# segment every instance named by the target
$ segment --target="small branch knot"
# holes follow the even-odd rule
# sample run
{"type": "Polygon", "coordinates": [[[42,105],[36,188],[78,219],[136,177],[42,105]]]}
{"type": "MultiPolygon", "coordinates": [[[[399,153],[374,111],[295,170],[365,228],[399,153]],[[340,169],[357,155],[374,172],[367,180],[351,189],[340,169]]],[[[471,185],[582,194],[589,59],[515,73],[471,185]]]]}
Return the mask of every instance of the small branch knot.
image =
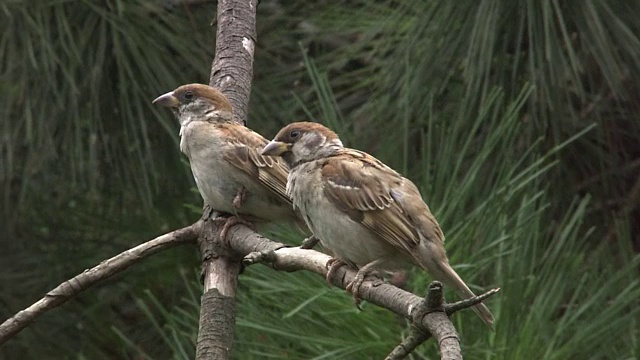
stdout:
{"type": "Polygon", "coordinates": [[[417,311],[425,310],[424,315],[431,312],[438,311],[444,311],[443,305],[444,303],[443,291],[443,287],[441,283],[437,281],[433,281],[429,286],[427,293],[423,302],[417,311]]]}
{"type": "Polygon", "coordinates": [[[263,251],[258,251],[250,253],[243,258],[242,262],[244,266],[249,266],[254,264],[261,263],[268,265],[274,268],[274,264],[277,260],[277,256],[274,250],[265,250],[263,251]]]}

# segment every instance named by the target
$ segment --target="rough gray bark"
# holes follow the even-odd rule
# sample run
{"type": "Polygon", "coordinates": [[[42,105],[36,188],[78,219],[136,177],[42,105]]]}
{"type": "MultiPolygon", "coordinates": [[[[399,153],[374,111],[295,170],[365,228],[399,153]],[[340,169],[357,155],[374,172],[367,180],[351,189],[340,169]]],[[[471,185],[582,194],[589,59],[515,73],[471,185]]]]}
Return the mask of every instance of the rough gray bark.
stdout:
{"type": "Polygon", "coordinates": [[[196,359],[230,359],[232,350],[236,311],[235,306],[235,298],[237,286],[237,280],[241,266],[241,257],[235,255],[220,238],[221,223],[205,215],[201,232],[198,237],[198,242],[202,259],[204,292],[201,298],[201,302],[198,335],[196,346],[196,359]]]}
{"type": "Polygon", "coordinates": [[[253,76],[253,63],[255,44],[257,40],[256,27],[256,14],[257,0],[240,1],[236,0],[218,0],[216,48],[215,56],[211,71],[210,84],[220,89],[230,100],[232,104],[236,121],[246,124],[248,111],[251,87],[253,76]]]}

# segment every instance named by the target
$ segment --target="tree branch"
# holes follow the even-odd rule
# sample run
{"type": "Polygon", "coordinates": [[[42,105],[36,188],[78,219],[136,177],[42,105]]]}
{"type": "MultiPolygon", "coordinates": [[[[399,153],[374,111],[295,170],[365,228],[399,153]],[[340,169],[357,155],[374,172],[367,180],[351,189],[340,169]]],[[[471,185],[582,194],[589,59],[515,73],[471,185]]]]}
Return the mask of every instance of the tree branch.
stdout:
{"type": "MultiPolygon", "coordinates": [[[[245,226],[235,226],[229,230],[229,235],[235,239],[231,244],[232,249],[239,254],[248,254],[245,258],[245,264],[249,265],[257,263],[264,263],[277,270],[289,272],[303,270],[309,271],[325,277],[327,273],[326,263],[331,257],[323,253],[313,250],[301,249],[297,247],[285,247],[286,245],[266,239],[245,226]]],[[[390,284],[383,283],[379,281],[366,279],[360,289],[360,297],[364,300],[389,310],[408,319],[413,319],[414,310],[420,308],[423,298],[390,284]]],[[[441,312],[446,316],[465,307],[470,307],[498,292],[500,289],[493,289],[485,294],[471,299],[451,304],[444,304],[441,312]]],[[[348,266],[342,266],[335,271],[333,276],[330,280],[332,284],[343,289],[354,279],[357,272],[348,266]]],[[[430,328],[422,321],[425,330],[430,328]]]]}
{"type": "Polygon", "coordinates": [[[194,243],[201,227],[201,221],[189,226],[163,235],[130,249],[102,262],[98,265],[77,275],[61,284],[47,293],[43,298],[0,324],[0,345],[10,339],[36,319],[40,315],[64,303],[96,283],[106,279],[128,268],[143,259],[165,249],[189,243],[194,243]]]}
{"type": "MultiPolygon", "coordinates": [[[[5,342],[45,312],[67,301],[89,287],[126,269],[137,262],[155,253],[174,246],[195,242],[199,235],[205,231],[202,226],[205,221],[201,220],[189,226],[163,235],[113,257],[63,283],[51,291],[41,300],[15,315],[0,325],[0,344],[5,342]]],[[[246,264],[264,262],[276,270],[285,271],[294,271],[305,270],[326,277],[326,263],[331,257],[318,251],[289,247],[285,244],[267,239],[244,225],[237,225],[229,229],[227,236],[234,241],[229,244],[236,257],[246,256],[246,264]]],[[[442,355],[444,346],[451,342],[457,342],[457,336],[451,336],[437,329],[444,323],[453,326],[447,316],[460,309],[474,305],[499,291],[495,289],[474,298],[450,304],[444,304],[442,310],[427,313],[419,322],[415,322],[416,315],[423,305],[423,298],[389,284],[383,284],[379,282],[365,281],[362,286],[360,295],[363,299],[393,312],[408,319],[414,320],[414,325],[426,331],[434,331],[439,342],[442,355]]],[[[335,273],[331,280],[334,285],[344,289],[355,276],[356,272],[347,266],[341,266],[335,273]]],[[[216,235],[222,226],[211,220],[210,230],[216,235]]],[[[214,309],[212,319],[228,316],[214,309]]]]}
{"type": "Polygon", "coordinates": [[[386,360],[398,360],[403,359],[409,355],[412,351],[434,334],[440,345],[441,358],[449,360],[458,359],[462,359],[461,350],[459,344],[459,339],[453,325],[446,316],[442,317],[445,312],[442,286],[440,282],[435,281],[430,284],[426,297],[420,304],[413,316],[413,322],[409,336],[388,355],[386,360]]]}
{"type": "MultiPolygon", "coordinates": [[[[459,337],[449,317],[454,312],[475,305],[497,293],[500,289],[493,289],[479,296],[450,304],[445,304],[441,284],[435,280],[429,287],[429,291],[424,299],[406,291],[389,284],[384,284],[377,280],[367,280],[361,285],[359,297],[413,321],[411,335],[390,354],[388,359],[401,359],[405,357],[419,345],[432,335],[438,342],[442,359],[463,359],[459,342],[459,337]]],[[[326,263],[331,257],[316,251],[297,248],[279,248],[282,244],[265,243],[265,239],[258,235],[253,233],[246,227],[233,228],[237,233],[232,234],[234,238],[240,240],[233,243],[232,247],[236,252],[244,254],[250,251],[243,262],[248,265],[261,262],[269,265],[275,269],[287,271],[307,270],[326,277],[327,272],[326,263]]],[[[357,272],[346,265],[336,270],[331,280],[332,284],[343,289],[355,278],[357,272]]]]}

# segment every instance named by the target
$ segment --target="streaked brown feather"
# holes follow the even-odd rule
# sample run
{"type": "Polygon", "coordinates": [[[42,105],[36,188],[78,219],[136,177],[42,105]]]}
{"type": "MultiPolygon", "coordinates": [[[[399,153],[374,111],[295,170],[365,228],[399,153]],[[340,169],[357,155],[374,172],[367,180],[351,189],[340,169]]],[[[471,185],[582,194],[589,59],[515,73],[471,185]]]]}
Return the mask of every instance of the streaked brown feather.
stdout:
{"type": "Polygon", "coordinates": [[[239,126],[235,124],[222,124],[229,136],[231,146],[230,150],[225,152],[224,159],[237,168],[253,178],[257,179],[261,184],[265,186],[286,203],[292,203],[286,193],[286,188],[288,169],[281,158],[260,155],[261,150],[268,142],[265,138],[247,128],[239,126]]]}
{"type": "Polygon", "coordinates": [[[420,243],[419,235],[406,210],[392,197],[392,188],[403,186],[408,181],[396,172],[368,154],[352,149],[345,149],[344,151],[320,161],[325,195],[333,202],[336,207],[350,216],[354,220],[358,219],[363,225],[389,243],[403,251],[409,254],[414,254],[415,247],[420,243]]]}

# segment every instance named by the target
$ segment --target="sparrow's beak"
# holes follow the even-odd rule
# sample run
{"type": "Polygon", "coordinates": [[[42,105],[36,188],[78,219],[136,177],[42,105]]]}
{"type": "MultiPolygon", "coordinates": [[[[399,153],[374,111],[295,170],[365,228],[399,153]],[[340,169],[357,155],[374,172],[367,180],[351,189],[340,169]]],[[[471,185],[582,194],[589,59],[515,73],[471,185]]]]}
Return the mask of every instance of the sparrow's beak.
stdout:
{"type": "Polygon", "coordinates": [[[291,146],[292,145],[282,142],[274,141],[270,141],[265,147],[262,151],[261,153],[262,155],[275,156],[279,156],[286,152],[290,150],[291,146]]]}
{"type": "Polygon", "coordinates": [[[173,91],[172,91],[158,97],[151,103],[156,104],[158,104],[167,107],[177,107],[181,104],[177,97],[174,96],[173,91]]]}

